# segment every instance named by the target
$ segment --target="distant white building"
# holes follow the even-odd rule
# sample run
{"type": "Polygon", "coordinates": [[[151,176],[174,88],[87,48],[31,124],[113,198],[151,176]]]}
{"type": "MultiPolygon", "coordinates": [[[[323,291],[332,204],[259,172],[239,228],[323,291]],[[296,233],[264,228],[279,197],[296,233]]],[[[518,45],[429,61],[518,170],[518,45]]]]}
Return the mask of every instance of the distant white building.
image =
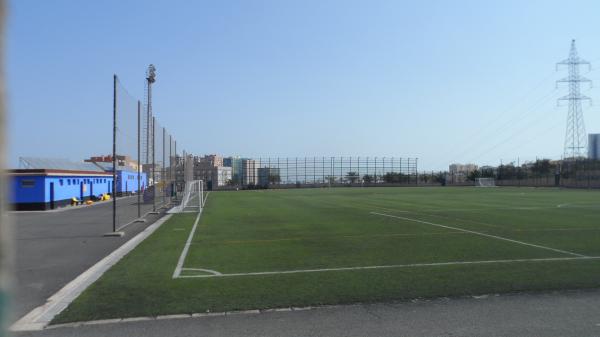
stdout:
{"type": "Polygon", "coordinates": [[[257,175],[258,171],[258,167],[256,161],[252,159],[242,159],[242,185],[254,185],[258,183],[258,179],[257,175]]]}
{"type": "Polygon", "coordinates": [[[598,160],[600,159],[600,134],[589,134],[588,137],[588,157],[589,159],[598,160]]]}
{"type": "Polygon", "coordinates": [[[212,181],[217,183],[216,185],[219,186],[224,186],[228,184],[232,179],[232,169],[231,167],[227,167],[221,166],[223,167],[216,167],[213,172],[213,174],[212,181]]]}
{"type": "Polygon", "coordinates": [[[465,181],[470,173],[477,170],[478,166],[474,164],[461,164],[456,163],[449,165],[449,176],[450,180],[454,182],[458,182],[465,181]]]}
{"type": "Polygon", "coordinates": [[[224,186],[228,184],[232,179],[232,167],[205,165],[201,164],[199,165],[195,165],[194,170],[194,179],[202,180],[208,183],[209,181],[214,187],[220,186],[224,186]]]}
{"type": "Polygon", "coordinates": [[[449,167],[449,173],[454,174],[462,174],[467,175],[472,172],[477,170],[478,166],[474,164],[460,164],[454,163],[456,164],[451,164],[449,167]]]}

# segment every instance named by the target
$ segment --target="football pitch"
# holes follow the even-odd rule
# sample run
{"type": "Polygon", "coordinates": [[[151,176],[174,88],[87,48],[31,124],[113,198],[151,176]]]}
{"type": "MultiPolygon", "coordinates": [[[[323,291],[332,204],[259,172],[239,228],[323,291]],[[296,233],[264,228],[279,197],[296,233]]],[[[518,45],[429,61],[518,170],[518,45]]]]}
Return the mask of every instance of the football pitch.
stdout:
{"type": "Polygon", "coordinates": [[[401,300],[425,297],[458,296],[523,291],[587,288],[600,286],[600,191],[530,188],[475,188],[471,187],[405,188],[380,188],[339,188],[210,192],[201,216],[196,213],[178,213],[104,275],[55,319],[54,323],[108,318],[199,313],[207,312],[401,300]]]}

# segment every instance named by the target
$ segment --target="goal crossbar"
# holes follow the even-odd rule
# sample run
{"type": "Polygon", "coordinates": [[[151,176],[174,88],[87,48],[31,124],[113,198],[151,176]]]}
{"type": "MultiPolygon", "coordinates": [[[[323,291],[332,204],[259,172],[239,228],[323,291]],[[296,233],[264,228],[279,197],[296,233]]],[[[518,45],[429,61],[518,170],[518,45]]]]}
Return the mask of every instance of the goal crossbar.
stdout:
{"type": "Polygon", "coordinates": [[[496,186],[494,178],[476,178],[475,181],[475,186],[478,187],[494,187],[496,186]]]}
{"type": "Polygon", "coordinates": [[[186,182],[180,204],[172,208],[168,213],[179,213],[198,212],[204,207],[205,201],[204,189],[204,185],[202,180],[195,180],[186,182]]]}

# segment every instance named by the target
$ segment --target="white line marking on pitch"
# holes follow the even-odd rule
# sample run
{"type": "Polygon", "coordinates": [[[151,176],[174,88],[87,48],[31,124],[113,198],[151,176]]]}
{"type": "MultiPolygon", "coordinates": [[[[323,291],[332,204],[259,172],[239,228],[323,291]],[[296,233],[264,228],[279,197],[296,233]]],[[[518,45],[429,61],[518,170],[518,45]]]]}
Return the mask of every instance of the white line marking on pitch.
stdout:
{"type": "Polygon", "coordinates": [[[46,303],[34,309],[20,319],[11,326],[9,330],[16,331],[34,331],[44,329],[56,315],[60,313],[88,287],[97,280],[111,267],[149,236],[172,216],[170,215],[163,217],[148,227],[91,267],[77,277],[66,285],[56,293],[47,299],[46,303]]]}
{"type": "Polygon", "coordinates": [[[534,244],[516,240],[494,235],[464,229],[456,227],[448,226],[434,223],[422,220],[404,217],[375,212],[369,212],[372,214],[377,215],[409,221],[426,224],[439,227],[455,230],[461,231],[473,234],[505,241],[538,248],[557,252],[574,256],[581,257],[588,257],[588,256],[572,252],[544,246],[534,244]]]}
{"type": "Polygon", "coordinates": [[[388,269],[403,268],[426,267],[461,265],[490,264],[501,263],[534,262],[564,261],[575,260],[589,260],[600,259],[600,256],[583,256],[581,257],[569,257],[547,258],[516,259],[498,260],[468,261],[458,261],[431,263],[397,264],[399,265],[381,265],[369,266],[349,267],[329,268],[297,270],[277,271],[239,273],[234,273],[214,275],[187,275],[179,276],[179,278],[200,278],[223,277],[248,276],[274,275],[285,274],[308,273],[322,272],[339,271],[367,270],[372,269],[388,269]]]}
{"type": "MultiPolygon", "coordinates": [[[[183,266],[186,258],[195,232],[200,219],[203,209],[201,207],[196,218],[185,245],[180,256],[172,277],[174,279],[180,277],[183,266]]],[[[210,192],[209,191],[206,196],[207,199],[210,192]]]]}
{"type": "Polygon", "coordinates": [[[209,269],[197,268],[183,268],[180,270],[185,271],[199,271],[209,273],[213,275],[223,275],[219,272],[214,270],[209,269]]]}

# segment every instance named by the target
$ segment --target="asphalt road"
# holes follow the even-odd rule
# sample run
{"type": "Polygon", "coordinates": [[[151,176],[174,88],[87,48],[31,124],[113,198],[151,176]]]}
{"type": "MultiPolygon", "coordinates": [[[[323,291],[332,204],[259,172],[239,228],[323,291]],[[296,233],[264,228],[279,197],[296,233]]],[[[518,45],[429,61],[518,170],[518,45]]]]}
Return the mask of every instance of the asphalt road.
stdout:
{"type": "Polygon", "coordinates": [[[20,333],[16,337],[28,336],[35,337],[74,336],[98,337],[103,336],[161,337],[166,336],[283,336],[327,336],[331,337],[372,336],[544,336],[600,336],[600,290],[567,292],[540,294],[523,294],[496,296],[492,295],[478,298],[443,299],[386,304],[355,305],[286,312],[273,312],[212,317],[189,318],[53,328],[38,332],[20,333]]]}
{"type": "MultiPolygon", "coordinates": [[[[62,288],[66,284],[114,250],[157,219],[157,215],[146,216],[148,222],[129,225],[123,231],[127,234],[122,237],[106,237],[102,234],[112,231],[112,202],[105,202],[91,206],[81,206],[74,209],[45,212],[11,212],[16,245],[15,266],[16,276],[12,306],[13,321],[15,321],[36,307],[45,303],[46,299],[62,288]]],[[[117,199],[118,226],[137,218],[136,197],[117,199]]],[[[152,205],[142,205],[142,214],[152,210],[152,205]]]]}

